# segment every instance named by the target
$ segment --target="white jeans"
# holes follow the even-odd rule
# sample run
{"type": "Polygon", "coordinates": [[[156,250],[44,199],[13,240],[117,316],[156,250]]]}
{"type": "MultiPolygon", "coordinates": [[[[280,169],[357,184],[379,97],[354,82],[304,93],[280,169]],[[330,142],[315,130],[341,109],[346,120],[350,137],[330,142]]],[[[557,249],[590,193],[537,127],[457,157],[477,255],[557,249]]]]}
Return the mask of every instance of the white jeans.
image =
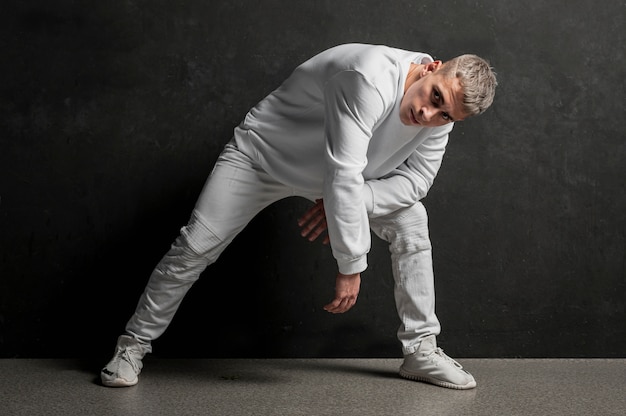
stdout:
{"type": "MultiPolygon", "coordinates": [[[[187,225],[183,227],[169,250],[155,268],[139,301],[135,312],[126,325],[126,332],[134,336],[143,343],[147,352],[151,352],[151,341],[161,336],[168,326],[187,292],[207,266],[215,262],[223,251],[242,229],[261,211],[269,205],[281,199],[291,196],[301,196],[314,201],[317,196],[304,193],[276,181],[260,168],[258,164],[239,151],[232,140],[223,150],[200,195],[187,225]]],[[[411,207],[399,210],[389,215],[369,219],[371,230],[381,238],[389,243],[395,286],[394,294],[401,323],[398,333],[404,355],[414,352],[423,337],[440,332],[440,325],[435,313],[434,279],[426,210],[420,202],[411,207]]]]}

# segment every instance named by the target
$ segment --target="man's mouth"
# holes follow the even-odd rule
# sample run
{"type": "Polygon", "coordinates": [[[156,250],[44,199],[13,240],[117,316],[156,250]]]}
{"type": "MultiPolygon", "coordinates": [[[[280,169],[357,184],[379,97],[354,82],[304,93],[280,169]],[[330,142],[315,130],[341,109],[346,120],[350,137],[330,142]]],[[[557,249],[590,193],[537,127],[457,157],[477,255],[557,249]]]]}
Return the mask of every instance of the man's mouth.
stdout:
{"type": "Polygon", "coordinates": [[[415,115],[412,109],[411,108],[410,114],[410,118],[413,124],[415,124],[419,125],[420,123],[415,116],[415,115]]]}

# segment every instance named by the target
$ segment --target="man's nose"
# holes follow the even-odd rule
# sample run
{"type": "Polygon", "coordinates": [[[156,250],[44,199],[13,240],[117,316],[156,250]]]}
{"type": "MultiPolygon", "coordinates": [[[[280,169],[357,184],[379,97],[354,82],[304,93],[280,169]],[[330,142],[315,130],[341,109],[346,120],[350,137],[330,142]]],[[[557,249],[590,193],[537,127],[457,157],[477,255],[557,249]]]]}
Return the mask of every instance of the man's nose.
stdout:
{"type": "Polygon", "coordinates": [[[422,116],[423,120],[427,122],[431,121],[432,118],[434,114],[434,110],[431,108],[426,106],[422,108],[422,116]]]}

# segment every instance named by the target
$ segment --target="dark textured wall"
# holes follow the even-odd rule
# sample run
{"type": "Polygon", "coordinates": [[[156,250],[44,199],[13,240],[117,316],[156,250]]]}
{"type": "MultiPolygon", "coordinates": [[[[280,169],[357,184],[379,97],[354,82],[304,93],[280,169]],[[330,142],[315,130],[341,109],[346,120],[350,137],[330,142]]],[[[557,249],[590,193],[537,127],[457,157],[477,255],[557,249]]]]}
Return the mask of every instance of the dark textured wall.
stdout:
{"type": "MultiPolygon", "coordinates": [[[[456,125],[439,177],[425,202],[430,215],[438,294],[437,310],[444,329],[439,340],[449,354],[461,357],[626,357],[625,157],[626,3],[584,0],[539,2],[426,0],[354,1],[121,1],[4,1],[0,13],[0,342],[0,357],[99,357],[107,359],[153,268],[186,221],[211,166],[245,112],[281,82],[297,64],[325,48],[346,42],[380,43],[428,52],[443,60],[468,51],[488,58],[499,73],[500,84],[494,106],[484,115],[456,125]]],[[[190,292],[169,330],[155,345],[155,353],[164,356],[238,357],[400,357],[395,334],[398,323],[392,297],[392,280],[386,247],[376,238],[357,307],[345,315],[333,316],[320,309],[332,297],[336,267],[327,247],[302,241],[295,219],[309,206],[304,200],[283,200],[258,216],[190,292]]]]}

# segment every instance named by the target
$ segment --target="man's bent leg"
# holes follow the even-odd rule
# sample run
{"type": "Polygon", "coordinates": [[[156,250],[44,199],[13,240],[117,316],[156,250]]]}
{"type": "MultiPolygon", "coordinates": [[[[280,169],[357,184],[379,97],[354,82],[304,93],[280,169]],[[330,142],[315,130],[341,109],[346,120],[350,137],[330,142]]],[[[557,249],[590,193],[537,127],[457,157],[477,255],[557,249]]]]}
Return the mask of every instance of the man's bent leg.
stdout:
{"type": "Polygon", "coordinates": [[[392,270],[395,283],[394,292],[397,310],[401,323],[397,333],[404,354],[410,354],[416,351],[422,339],[430,335],[439,335],[441,327],[435,313],[435,294],[431,244],[428,231],[428,221],[426,211],[422,203],[419,202],[411,207],[405,208],[388,215],[371,219],[371,228],[380,238],[388,242],[391,255],[392,270]]]}
{"type": "Polygon", "coordinates": [[[426,382],[444,387],[458,389],[468,389],[476,386],[474,378],[458,363],[446,355],[436,344],[436,337],[440,332],[441,327],[435,313],[435,295],[431,245],[429,237],[427,214],[423,203],[419,202],[410,207],[402,209],[388,215],[371,219],[372,229],[379,237],[389,242],[395,286],[394,292],[397,310],[401,321],[398,334],[405,358],[400,370],[400,375],[405,378],[426,382]]]}

